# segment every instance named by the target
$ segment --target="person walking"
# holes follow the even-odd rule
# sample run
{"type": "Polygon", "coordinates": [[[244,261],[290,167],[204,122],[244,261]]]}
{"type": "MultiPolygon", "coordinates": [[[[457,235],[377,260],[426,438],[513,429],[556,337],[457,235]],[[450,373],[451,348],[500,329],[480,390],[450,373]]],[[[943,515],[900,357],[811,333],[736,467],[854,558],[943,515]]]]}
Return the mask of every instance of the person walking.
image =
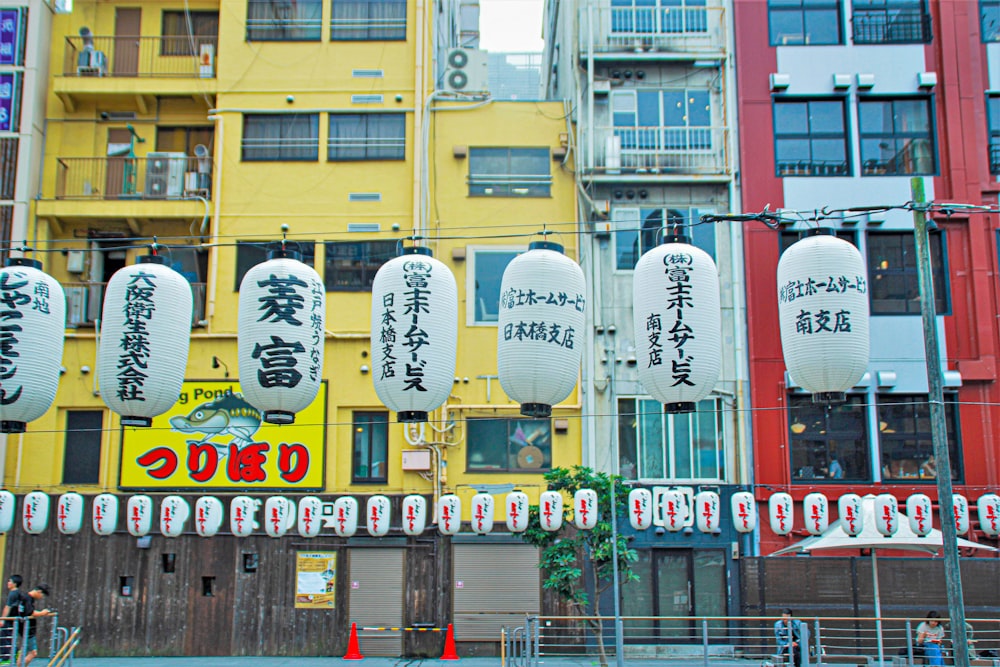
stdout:
{"type": "Polygon", "coordinates": [[[915,645],[923,648],[924,656],[931,667],[943,667],[944,663],[942,651],[942,643],[946,632],[940,621],[940,614],[932,609],[927,615],[926,619],[917,626],[915,645]]]}
{"type": "Polygon", "coordinates": [[[789,607],[783,610],[781,619],[775,622],[774,627],[775,638],[778,649],[777,656],[787,655],[796,667],[801,667],[801,621],[793,618],[793,612],[789,607]]]}
{"type": "Polygon", "coordinates": [[[23,580],[22,575],[14,574],[6,582],[8,593],[0,618],[0,666],[9,665],[13,658],[11,654],[12,644],[12,637],[14,630],[14,624],[10,617],[19,597],[23,593],[19,590],[23,580]]]}
{"type": "Polygon", "coordinates": [[[45,583],[34,586],[26,595],[20,595],[18,601],[18,607],[13,611],[14,615],[23,618],[26,626],[24,633],[25,639],[23,645],[19,647],[19,667],[27,667],[37,656],[37,642],[36,638],[37,624],[33,619],[37,617],[47,616],[52,613],[47,608],[39,610],[35,609],[37,602],[45,598],[50,592],[50,587],[45,583]]]}

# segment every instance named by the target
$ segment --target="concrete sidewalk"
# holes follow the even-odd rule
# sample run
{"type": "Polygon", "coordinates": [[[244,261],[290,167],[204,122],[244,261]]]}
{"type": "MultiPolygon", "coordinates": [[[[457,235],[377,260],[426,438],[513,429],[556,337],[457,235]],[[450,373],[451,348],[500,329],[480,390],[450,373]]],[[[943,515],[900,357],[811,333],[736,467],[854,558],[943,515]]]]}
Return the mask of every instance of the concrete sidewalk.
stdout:
{"type": "MultiPolygon", "coordinates": [[[[346,661],[339,657],[290,657],[284,656],[256,657],[159,657],[77,658],[72,661],[72,667],[291,667],[500,667],[500,657],[462,658],[458,661],[443,661],[439,659],[370,657],[360,661],[346,661]]],[[[704,663],[700,657],[687,656],[683,658],[667,659],[645,659],[626,657],[624,664],[628,667],[703,667],[704,663]]],[[[599,661],[595,655],[574,657],[543,657],[538,662],[545,667],[598,667],[599,661]]],[[[761,660],[713,659],[710,663],[711,667],[759,667],[761,660]]],[[[40,657],[34,664],[38,667],[48,664],[40,657]]],[[[614,657],[609,655],[609,667],[615,667],[614,657]]]]}

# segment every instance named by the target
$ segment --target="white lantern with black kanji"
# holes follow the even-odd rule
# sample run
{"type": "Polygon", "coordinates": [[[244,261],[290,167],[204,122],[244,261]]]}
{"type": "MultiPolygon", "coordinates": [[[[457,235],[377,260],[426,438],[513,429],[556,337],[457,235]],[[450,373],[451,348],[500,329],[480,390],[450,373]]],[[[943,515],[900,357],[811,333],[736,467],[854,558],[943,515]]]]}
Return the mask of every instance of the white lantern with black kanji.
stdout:
{"type": "Polygon", "coordinates": [[[276,538],[283,537],[289,529],[294,517],[294,504],[288,498],[281,496],[271,496],[266,499],[264,506],[264,524],[265,532],[269,537],[276,538]]]}
{"type": "Polygon", "coordinates": [[[391,514],[391,503],[388,497],[381,495],[374,495],[368,498],[366,510],[367,529],[370,535],[377,537],[385,536],[388,532],[390,526],[391,514]]]}
{"type": "Polygon", "coordinates": [[[640,488],[636,488],[629,491],[628,502],[628,509],[631,527],[636,530],[646,530],[652,525],[653,513],[653,505],[652,494],[648,489],[640,488]]]}
{"type": "Polygon", "coordinates": [[[239,537],[248,537],[253,534],[253,530],[259,525],[256,519],[256,514],[259,505],[259,501],[249,496],[235,496],[230,503],[230,529],[233,535],[239,537]]]}
{"type": "Polygon", "coordinates": [[[898,502],[892,494],[884,493],[876,496],[873,502],[875,529],[881,534],[887,537],[893,536],[898,531],[898,502]]]}
{"type": "Polygon", "coordinates": [[[187,364],[193,311],[193,296],[190,282],[167,265],[163,256],[151,255],[140,257],[137,264],[120,269],[110,278],[105,291],[97,366],[101,398],[110,409],[119,415],[123,426],[149,427],[153,418],[172,408],[180,395],[187,364]]]}
{"type": "Polygon", "coordinates": [[[25,495],[23,503],[22,518],[22,524],[25,532],[31,534],[40,534],[46,530],[49,519],[50,499],[48,495],[40,491],[34,491],[25,495]]]}
{"type": "Polygon", "coordinates": [[[422,247],[412,247],[403,249],[403,254],[382,265],[375,276],[372,286],[371,330],[372,380],[380,401],[397,415],[398,422],[427,422],[428,413],[437,409],[446,401],[452,389],[456,363],[458,308],[458,293],[454,275],[446,265],[432,257],[430,249],[422,247]]]}
{"type": "Polygon", "coordinates": [[[142,537],[148,534],[152,530],[153,507],[153,501],[148,495],[136,495],[129,498],[126,505],[126,523],[129,534],[135,537],[142,537]]]}
{"type": "Polygon", "coordinates": [[[333,526],[335,534],[339,537],[351,537],[356,533],[358,524],[359,514],[359,505],[356,499],[352,497],[340,497],[334,503],[334,509],[333,526]]]}
{"type": "Polygon", "coordinates": [[[637,262],[633,277],[633,319],[636,353],[636,368],[640,382],[647,392],[664,405],[668,413],[693,412],[697,403],[712,391],[720,376],[722,355],[721,332],[720,285],[717,266],[706,252],[688,243],[687,237],[680,235],[666,235],[663,244],[649,250],[637,262]]]}
{"type": "Polygon", "coordinates": [[[0,534],[5,534],[10,532],[13,528],[16,518],[16,498],[10,491],[4,490],[0,490],[0,534]]]}
{"type": "Polygon", "coordinates": [[[819,535],[826,531],[829,525],[829,501],[825,495],[819,492],[815,492],[806,495],[803,501],[803,518],[807,532],[812,535],[819,535]]]}
{"type": "Polygon", "coordinates": [[[160,532],[166,537],[174,538],[179,537],[183,534],[186,522],[190,516],[190,507],[186,499],[177,495],[172,495],[162,498],[160,509],[160,532]]]}
{"type": "Polygon", "coordinates": [[[599,515],[598,508],[598,500],[597,493],[591,489],[579,489],[574,494],[574,525],[581,530],[590,530],[596,527],[599,515]]]}
{"type": "Polygon", "coordinates": [[[116,531],[119,512],[119,500],[115,495],[108,493],[103,493],[96,496],[93,501],[92,510],[92,524],[94,532],[100,536],[110,536],[116,531]]]}
{"type": "Polygon", "coordinates": [[[955,493],[953,496],[953,505],[956,533],[960,535],[967,533],[970,527],[969,514],[969,506],[968,501],[964,495],[955,493]]]}
{"type": "Polygon", "coordinates": [[[752,493],[744,491],[734,493],[731,497],[731,509],[734,528],[737,532],[744,533],[751,533],[756,529],[757,519],[756,501],[752,493]]]}
{"type": "Polygon", "coordinates": [[[57,523],[57,527],[60,533],[70,535],[79,533],[83,526],[84,506],[84,499],[80,494],[73,492],[63,494],[58,498],[56,515],[57,523]]]}
{"type": "Polygon", "coordinates": [[[506,517],[506,522],[508,530],[513,533],[518,533],[523,532],[528,528],[529,510],[529,502],[527,494],[519,491],[514,491],[507,494],[505,499],[506,517]]]}
{"type": "Polygon", "coordinates": [[[769,521],[771,529],[776,535],[786,535],[790,533],[794,524],[794,505],[790,494],[783,492],[778,492],[771,495],[768,502],[769,508],[769,521]]]}
{"type": "Polygon", "coordinates": [[[540,494],[539,507],[539,515],[540,527],[547,532],[553,532],[557,531],[562,527],[563,519],[563,497],[561,493],[557,491],[545,491],[540,494]]]}
{"type": "Polygon", "coordinates": [[[460,531],[461,525],[461,502],[458,496],[453,494],[445,494],[440,497],[437,504],[437,520],[439,532],[445,535],[455,535],[460,531]]]}
{"type": "Polygon", "coordinates": [[[268,260],[253,267],[246,273],[240,287],[238,325],[238,357],[240,384],[245,400],[260,411],[265,422],[277,424],[294,423],[295,414],[309,406],[317,396],[322,380],[325,339],[325,285],[315,270],[299,260],[301,254],[283,245],[269,252],[268,260]]]}
{"type": "Polygon", "coordinates": [[[222,502],[217,498],[210,496],[205,496],[198,498],[195,504],[194,517],[194,522],[196,533],[202,537],[212,537],[216,535],[221,528],[223,522],[224,508],[222,502]]]}
{"type": "Polygon", "coordinates": [[[869,360],[869,304],[866,267],[860,252],[853,244],[833,236],[830,228],[810,231],[810,236],[791,245],[781,256],[777,271],[779,327],[785,364],[791,378],[818,402],[843,402],[845,393],[858,383],[866,371],[869,360]]]}
{"type": "Polygon", "coordinates": [[[699,530],[704,533],[717,533],[720,529],[720,499],[718,494],[713,491],[702,491],[695,495],[695,516],[696,524],[699,530]]]}
{"type": "Polygon", "coordinates": [[[0,354],[0,433],[17,433],[25,431],[26,423],[39,418],[51,407],[58,385],[62,360],[66,319],[66,301],[64,292],[58,281],[42,271],[41,262],[24,258],[9,258],[0,272],[0,320],[2,324],[0,354]]]}
{"type": "Polygon", "coordinates": [[[989,493],[982,496],[978,499],[977,506],[980,528],[988,537],[997,537],[1000,533],[1000,495],[989,493]]]}
{"type": "Polygon", "coordinates": [[[498,376],[502,387],[509,397],[521,404],[521,414],[533,417],[549,417],[553,406],[568,398],[577,382],[585,343],[584,326],[585,322],[586,290],[584,274],[579,265],[563,253],[563,246],[547,241],[529,243],[529,250],[511,260],[504,271],[501,286],[498,322],[498,376]]]}
{"type": "Polygon", "coordinates": [[[405,497],[402,504],[402,527],[405,534],[411,536],[418,536],[422,534],[426,527],[427,505],[427,500],[423,495],[412,494],[405,497]]]}
{"type": "Polygon", "coordinates": [[[297,529],[300,536],[306,538],[312,538],[319,535],[322,525],[321,517],[322,513],[322,502],[317,496],[305,496],[300,498],[298,502],[297,523],[297,529]]]}
{"type": "Polygon", "coordinates": [[[906,511],[911,529],[914,534],[921,537],[929,535],[933,528],[933,514],[932,503],[929,497],[925,494],[912,494],[907,498],[906,505],[906,511]]]}
{"type": "Polygon", "coordinates": [[[838,509],[841,528],[848,536],[856,536],[860,534],[864,527],[864,517],[862,509],[862,498],[856,494],[850,493],[841,496],[838,501],[838,509]]]}
{"type": "Polygon", "coordinates": [[[470,525],[473,532],[480,535],[489,533],[493,528],[495,513],[495,504],[492,495],[485,493],[478,493],[472,498],[471,505],[470,525]]]}

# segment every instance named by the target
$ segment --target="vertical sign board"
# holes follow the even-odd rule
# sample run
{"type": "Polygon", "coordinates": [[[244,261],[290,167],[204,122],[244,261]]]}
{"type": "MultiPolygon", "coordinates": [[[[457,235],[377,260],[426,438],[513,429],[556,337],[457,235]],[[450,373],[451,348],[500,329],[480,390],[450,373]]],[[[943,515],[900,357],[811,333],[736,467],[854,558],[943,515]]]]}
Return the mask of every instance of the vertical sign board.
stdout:
{"type": "Polygon", "coordinates": [[[0,74],[0,132],[17,132],[19,128],[19,104],[21,89],[21,78],[18,72],[5,72],[0,74]]]}
{"type": "Polygon", "coordinates": [[[336,552],[296,552],[296,581],[295,608],[304,609],[331,609],[335,608],[336,552]]]}
{"type": "Polygon", "coordinates": [[[5,8],[0,10],[0,66],[18,66],[24,64],[19,61],[22,51],[20,47],[22,20],[21,8],[5,8]]]}

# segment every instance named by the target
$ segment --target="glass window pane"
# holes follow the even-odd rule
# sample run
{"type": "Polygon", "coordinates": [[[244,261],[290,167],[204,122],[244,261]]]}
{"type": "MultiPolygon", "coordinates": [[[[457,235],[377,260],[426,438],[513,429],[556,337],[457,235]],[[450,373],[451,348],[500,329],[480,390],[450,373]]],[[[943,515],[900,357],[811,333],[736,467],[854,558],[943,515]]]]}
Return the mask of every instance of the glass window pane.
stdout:
{"type": "Polygon", "coordinates": [[[641,450],[641,459],[640,478],[664,478],[668,476],[665,466],[664,452],[663,411],[662,405],[655,401],[643,400],[640,405],[639,434],[639,439],[641,450]]]}
{"type": "Polygon", "coordinates": [[[808,10],[804,12],[805,35],[808,44],[816,45],[825,44],[836,44],[840,42],[839,27],[839,14],[837,10],[832,9],[828,10],[808,10]]]}
{"type": "Polygon", "coordinates": [[[833,133],[843,133],[844,129],[844,125],[843,102],[838,101],[834,102],[830,102],[812,101],[809,106],[810,117],[809,120],[810,127],[816,132],[833,133]]]}
{"type": "Polygon", "coordinates": [[[894,103],[894,124],[897,131],[906,133],[919,132],[924,133],[929,130],[928,104],[923,100],[900,100],[894,103]]]}
{"type": "Polygon", "coordinates": [[[809,120],[807,111],[808,107],[806,103],[777,102],[774,106],[774,122],[776,134],[807,134],[809,131],[809,120]]]}
{"type": "Polygon", "coordinates": [[[693,477],[692,462],[692,451],[693,445],[691,427],[691,416],[687,414],[671,415],[672,427],[673,465],[673,477],[680,479],[693,477]]]}
{"type": "Polygon", "coordinates": [[[861,101],[859,104],[859,128],[861,133],[868,133],[872,134],[890,132],[893,126],[892,121],[892,107],[891,103],[879,101],[861,101]]]}
{"type": "Polygon", "coordinates": [[[772,10],[769,14],[770,43],[774,45],[792,45],[803,44],[805,40],[803,25],[803,17],[801,11],[772,10]]]}
{"type": "Polygon", "coordinates": [[[634,480],[638,478],[637,461],[638,441],[636,409],[635,399],[619,399],[618,404],[619,468],[621,476],[628,480],[634,480]]]}
{"type": "Polygon", "coordinates": [[[103,439],[103,410],[74,410],[66,412],[66,419],[62,483],[66,485],[81,484],[98,484],[100,480],[101,446],[103,439]]]}
{"type": "Polygon", "coordinates": [[[831,405],[814,404],[809,396],[791,395],[789,399],[789,427],[792,452],[791,459],[793,481],[801,481],[811,483],[821,480],[839,480],[866,481],[871,479],[870,461],[866,426],[867,414],[863,396],[848,396],[847,403],[831,405]]]}
{"type": "MultiPolygon", "coordinates": [[[[916,480],[932,481],[936,478],[938,463],[934,455],[930,429],[929,408],[926,395],[878,395],[878,405],[882,474],[886,481],[903,481],[911,483],[916,480]]],[[[957,441],[958,417],[953,397],[945,397],[945,415],[947,428],[949,455],[953,480],[957,481],[962,478],[961,454],[957,441]]]]}
{"type": "Polygon", "coordinates": [[[475,251],[475,274],[474,278],[475,322],[497,322],[499,311],[499,297],[503,273],[509,263],[518,253],[511,251],[475,251]]]}

